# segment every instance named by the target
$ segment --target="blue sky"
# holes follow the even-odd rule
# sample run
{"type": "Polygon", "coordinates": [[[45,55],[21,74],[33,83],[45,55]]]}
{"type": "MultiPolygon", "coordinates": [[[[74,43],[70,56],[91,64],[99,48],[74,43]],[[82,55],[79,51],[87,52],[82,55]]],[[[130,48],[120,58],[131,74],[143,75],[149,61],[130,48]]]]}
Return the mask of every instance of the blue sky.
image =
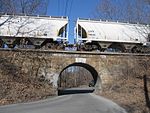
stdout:
{"type": "Polygon", "coordinates": [[[74,30],[75,22],[76,21],[78,17],[83,18],[91,18],[93,17],[93,13],[96,7],[99,2],[99,0],[49,0],[48,10],[47,11],[47,15],[54,16],[68,16],[69,18],[69,29],[70,27],[69,36],[69,42],[72,43],[73,43],[74,39],[73,39],[74,37],[74,33],[73,35],[74,30]]]}

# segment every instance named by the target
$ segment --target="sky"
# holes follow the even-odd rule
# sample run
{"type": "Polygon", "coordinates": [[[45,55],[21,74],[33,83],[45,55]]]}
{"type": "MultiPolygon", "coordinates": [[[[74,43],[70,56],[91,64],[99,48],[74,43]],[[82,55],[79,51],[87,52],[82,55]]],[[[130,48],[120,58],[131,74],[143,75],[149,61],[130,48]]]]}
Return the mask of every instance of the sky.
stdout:
{"type": "Polygon", "coordinates": [[[69,19],[69,43],[74,43],[74,31],[75,23],[77,19],[77,18],[81,17],[79,18],[92,18],[94,16],[93,13],[96,9],[96,7],[99,2],[99,0],[49,0],[48,9],[47,11],[47,15],[52,16],[67,16],[69,19]]]}

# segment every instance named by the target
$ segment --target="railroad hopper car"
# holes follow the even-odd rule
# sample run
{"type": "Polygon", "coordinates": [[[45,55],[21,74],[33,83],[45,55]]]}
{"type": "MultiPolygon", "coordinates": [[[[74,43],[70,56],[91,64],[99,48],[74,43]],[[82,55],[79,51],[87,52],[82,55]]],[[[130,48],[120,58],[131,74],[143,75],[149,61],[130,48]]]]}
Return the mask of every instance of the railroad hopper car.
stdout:
{"type": "Polygon", "coordinates": [[[15,46],[20,47],[25,47],[44,48],[55,48],[55,49],[60,46],[60,48],[67,42],[68,42],[68,19],[67,17],[58,17],[42,16],[24,15],[12,15],[2,14],[4,15],[0,15],[0,45],[2,48],[5,44],[6,45],[11,48],[14,48],[15,46]]]}
{"type": "Polygon", "coordinates": [[[104,51],[108,51],[127,52],[148,52],[149,48],[150,47],[146,47],[149,46],[150,38],[150,27],[149,25],[137,24],[124,23],[118,22],[114,22],[104,21],[98,20],[98,21],[86,19],[79,19],[77,20],[76,29],[76,34],[75,39],[76,37],[76,44],[77,42],[79,46],[78,50],[83,50],[90,51],[95,50],[104,51]]]}

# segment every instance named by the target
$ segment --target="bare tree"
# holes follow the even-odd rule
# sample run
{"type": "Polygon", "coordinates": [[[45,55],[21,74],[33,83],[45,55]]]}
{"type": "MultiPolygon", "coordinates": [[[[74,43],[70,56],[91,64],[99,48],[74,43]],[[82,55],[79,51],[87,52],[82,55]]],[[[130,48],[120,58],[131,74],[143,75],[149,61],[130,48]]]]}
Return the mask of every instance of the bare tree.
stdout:
{"type": "Polygon", "coordinates": [[[80,87],[88,87],[90,82],[93,81],[93,78],[90,72],[86,69],[82,67],[77,66],[74,66],[70,67],[63,71],[60,76],[59,81],[59,87],[65,88],[80,87]]]}
{"type": "MultiPolygon", "coordinates": [[[[35,15],[46,15],[47,11],[48,4],[49,0],[0,0],[0,13],[14,14],[18,14],[35,15]]],[[[4,21],[1,21],[0,26],[0,27],[4,25],[6,24],[4,23],[9,23],[10,27],[11,25],[12,27],[16,20],[21,19],[21,22],[17,21],[16,24],[18,24],[18,27],[15,27],[16,33],[13,37],[17,37],[18,34],[29,34],[31,32],[35,31],[40,28],[42,29],[44,28],[44,24],[42,27],[41,25],[36,28],[32,29],[29,31],[25,32],[22,30],[25,26],[29,25],[34,22],[29,18],[24,19],[26,20],[22,20],[21,17],[9,15],[4,21]]],[[[7,42],[4,38],[2,39],[0,39],[0,47],[4,47],[4,43],[3,42],[7,43],[8,46],[10,47],[14,47],[18,44],[23,46],[27,44],[27,43],[25,40],[27,39],[23,38],[19,40],[17,40],[12,38],[8,39],[11,40],[11,43],[9,44],[7,42]]]]}
{"type": "Polygon", "coordinates": [[[150,4],[150,0],[146,0],[144,1],[150,4]]]}
{"type": "Polygon", "coordinates": [[[94,17],[104,19],[107,20],[105,19],[110,20],[116,21],[115,20],[132,22],[149,23],[150,23],[150,13],[149,15],[150,9],[150,0],[124,0],[120,1],[116,0],[101,0],[99,4],[96,9],[94,17]]]}
{"type": "Polygon", "coordinates": [[[113,19],[113,15],[115,15],[112,13],[116,12],[115,9],[114,5],[113,5],[111,0],[104,0],[100,1],[100,2],[96,9],[95,16],[102,19],[108,19],[106,20],[113,19]]]}
{"type": "Polygon", "coordinates": [[[20,13],[25,14],[36,14],[45,15],[47,11],[47,7],[49,0],[0,0],[0,12],[7,13],[16,14],[20,13]]]}

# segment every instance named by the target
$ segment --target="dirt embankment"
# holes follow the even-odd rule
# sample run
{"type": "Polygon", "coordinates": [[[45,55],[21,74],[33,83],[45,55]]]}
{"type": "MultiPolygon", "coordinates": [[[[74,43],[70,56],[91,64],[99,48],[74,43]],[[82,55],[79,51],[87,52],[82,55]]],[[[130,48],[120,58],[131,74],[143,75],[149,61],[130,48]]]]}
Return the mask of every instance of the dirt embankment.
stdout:
{"type": "Polygon", "coordinates": [[[51,84],[49,84],[49,82],[45,80],[40,80],[42,79],[35,76],[33,76],[28,73],[26,73],[21,69],[22,67],[17,66],[12,63],[6,59],[2,58],[0,58],[0,105],[12,104],[13,103],[26,102],[33,101],[46,98],[49,96],[55,95],[55,93],[54,89],[53,89],[51,84]]]}
{"type": "MultiPolygon", "coordinates": [[[[115,80],[113,84],[114,85],[110,84],[106,87],[105,87],[103,91],[100,95],[101,95],[107,98],[112,100],[120,105],[125,108],[128,113],[150,113],[150,107],[149,109],[146,105],[145,92],[146,94],[144,87],[144,82],[142,77],[131,76],[127,76],[119,79],[119,78],[115,80]]],[[[147,88],[149,91],[149,97],[150,95],[150,79],[147,79],[147,88]]],[[[150,102],[148,99],[149,103],[150,105],[150,102]]]]}

